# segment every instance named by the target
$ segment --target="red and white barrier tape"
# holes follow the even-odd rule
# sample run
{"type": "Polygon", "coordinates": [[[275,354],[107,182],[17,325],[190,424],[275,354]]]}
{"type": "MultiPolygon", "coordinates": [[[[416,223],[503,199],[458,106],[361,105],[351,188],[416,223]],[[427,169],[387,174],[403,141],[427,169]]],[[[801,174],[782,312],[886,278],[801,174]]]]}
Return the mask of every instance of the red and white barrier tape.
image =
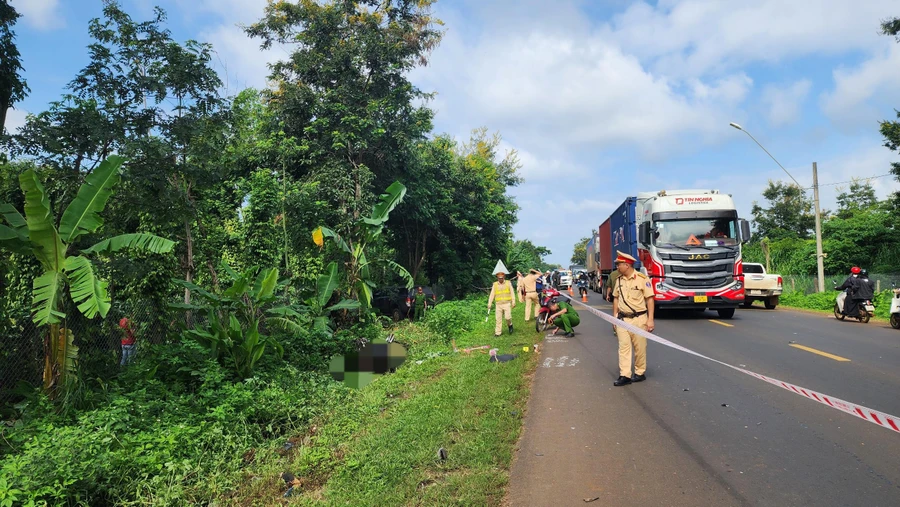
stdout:
{"type": "Polygon", "coordinates": [[[798,395],[804,396],[809,399],[830,407],[855,416],[884,428],[900,433],[900,417],[895,416],[859,405],[828,395],[786,382],[759,374],[709,357],[679,345],[618,319],[578,301],[573,301],[588,310],[595,315],[618,327],[622,327],[630,331],[645,337],[650,340],[675,349],[719,364],[764,381],[798,395]]]}

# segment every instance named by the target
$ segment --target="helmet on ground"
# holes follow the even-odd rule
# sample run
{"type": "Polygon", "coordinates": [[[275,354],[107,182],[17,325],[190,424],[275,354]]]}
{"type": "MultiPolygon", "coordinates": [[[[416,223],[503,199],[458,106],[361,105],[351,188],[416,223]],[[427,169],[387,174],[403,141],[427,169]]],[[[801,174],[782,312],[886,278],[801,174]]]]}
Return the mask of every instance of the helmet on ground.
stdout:
{"type": "Polygon", "coordinates": [[[851,268],[851,273],[854,274],[858,274],[862,271],[861,270],[859,267],[855,266],[851,268]]]}
{"type": "Polygon", "coordinates": [[[860,274],[863,277],[868,277],[868,273],[867,269],[861,269],[860,274]]]}

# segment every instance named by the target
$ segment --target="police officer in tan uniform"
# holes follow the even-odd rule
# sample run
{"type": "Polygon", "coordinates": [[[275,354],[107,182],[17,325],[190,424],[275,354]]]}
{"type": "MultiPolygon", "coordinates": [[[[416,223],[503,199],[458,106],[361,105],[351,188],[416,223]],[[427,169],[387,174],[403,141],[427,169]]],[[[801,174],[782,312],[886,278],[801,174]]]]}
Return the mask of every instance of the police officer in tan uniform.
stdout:
{"type": "MultiPolygon", "coordinates": [[[[636,260],[630,255],[617,251],[616,266],[620,275],[616,281],[616,287],[613,293],[613,314],[618,316],[626,323],[650,332],[654,331],[654,293],[649,278],[632,267],[636,260]]],[[[614,386],[622,386],[645,380],[647,339],[619,325],[616,329],[619,346],[619,360],[620,376],[614,382],[614,386]],[[632,376],[632,356],[634,360],[634,373],[632,376]]]]}
{"type": "Polygon", "coordinates": [[[502,324],[504,317],[507,322],[509,334],[513,333],[513,327],[511,313],[512,308],[516,306],[516,299],[515,290],[512,286],[512,283],[506,280],[507,270],[503,262],[499,260],[493,274],[497,277],[497,281],[493,283],[487,307],[489,311],[496,300],[495,313],[496,324],[495,327],[495,336],[501,336],[502,328],[502,324]]]}
{"type": "Polygon", "coordinates": [[[540,272],[534,269],[531,269],[528,275],[524,276],[521,283],[521,292],[525,294],[522,299],[525,304],[525,322],[529,322],[532,315],[532,307],[534,319],[537,319],[540,307],[540,303],[538,295],[536,291],[536,283],[540,272]]]}

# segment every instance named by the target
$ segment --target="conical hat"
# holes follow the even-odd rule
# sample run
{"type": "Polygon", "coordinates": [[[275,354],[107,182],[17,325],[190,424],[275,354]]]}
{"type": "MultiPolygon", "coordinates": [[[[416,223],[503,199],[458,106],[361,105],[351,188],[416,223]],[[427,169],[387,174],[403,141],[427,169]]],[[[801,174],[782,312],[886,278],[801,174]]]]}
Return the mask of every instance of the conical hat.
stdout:
{"type": "Polygon", "coordinates": [[[503,263],[502,260],[498,260],[498,262],[492,274],[496,276],[499,272],[500,273],[508,274],[509,272],[506,267],[503,263]]]}

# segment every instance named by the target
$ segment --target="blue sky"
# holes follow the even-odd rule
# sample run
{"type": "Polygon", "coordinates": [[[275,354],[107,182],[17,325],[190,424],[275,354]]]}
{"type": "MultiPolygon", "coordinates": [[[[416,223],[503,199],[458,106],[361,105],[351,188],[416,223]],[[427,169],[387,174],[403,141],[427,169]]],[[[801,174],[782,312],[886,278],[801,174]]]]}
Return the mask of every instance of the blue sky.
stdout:
{"type": "MultiPolygon", "coordinates": [[[[526,182],[513,190],[522,208],[515,234],[551,248],[550,261],[567,264],[576,239],[590,234],[626,196],[645,191],[680,188],[716,188],[733,195],[744,217],[769,180],[788,178],[749,137],[727,125],[734,120],[753,134],[803,184],[811,184],[811,163],[817,161],[824,208],[833,208],[839,181],[888,173],[890,163],[900,158],[882,146],[877,122],[893,118],[900,105],[900,44],[878,33],[880,19],[900,15],[900,5],[888,0],[816,0],[802,1],[660,0],[656,2],[563,0],[548,2],[533,0],[439,0],[435,9],[447,32],[428,67],[415,70],[411,77],[425,91],[435,91],[436,129],[466,139],[473,128],[484,126],[503,135],[503,148],[517,150],[526,182]]],[[[8,118],[8,129],[21,125],[27,112],[37,113],[60,96],[67,82],[87,60],[87,23],[102,12],[100,0],[11,0],[23,16],[16,29],[31,94],[8,118]]],[[[265,87],[266,63],[287,56],[285,47],[261,53],[236,25],[253,23],[261,14],[266,0],[123,0],[124,7],[137,19],[148,18],[155,4],[168,11],[168,26],[179,40],[194,39],[211,42],[218,53],[217,66],[232,94],[247,86],[265,87]]],[[[880,197],[900,188],[892,177],[872,180],[880,197]]]]}

